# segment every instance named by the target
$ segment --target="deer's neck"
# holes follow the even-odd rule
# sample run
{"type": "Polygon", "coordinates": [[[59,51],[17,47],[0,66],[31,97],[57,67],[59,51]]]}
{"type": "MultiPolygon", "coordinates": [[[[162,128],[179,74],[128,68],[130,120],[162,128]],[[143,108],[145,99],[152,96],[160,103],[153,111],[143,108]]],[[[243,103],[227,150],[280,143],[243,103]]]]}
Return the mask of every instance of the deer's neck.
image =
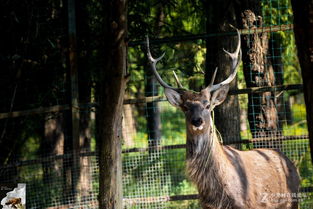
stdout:
{"type": "Polygon", "coordinates": [[[208,130],[204,133],[199,135],[195,135],[187,131],[187,171],[192,181],[197,185],[201,200],[204,196],[206,199],[201,201],[210,202],[214,201],[213,205],[218,206],[227,202],[227,192],[225,189],[226,180],[225,179],[227,175],[226,169],[227,169],[229,162],[224,151],[223,147],[220,143],[218,138],[213,128],[208,130]]]}

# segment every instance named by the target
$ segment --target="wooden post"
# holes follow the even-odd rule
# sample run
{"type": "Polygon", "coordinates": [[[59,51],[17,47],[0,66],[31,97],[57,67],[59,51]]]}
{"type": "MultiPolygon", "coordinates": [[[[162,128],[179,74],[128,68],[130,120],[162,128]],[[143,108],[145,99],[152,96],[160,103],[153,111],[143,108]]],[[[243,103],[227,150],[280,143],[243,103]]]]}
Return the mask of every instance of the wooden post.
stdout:
{"type": "MultiPolygon", "coordinates": [[[[151,101],[153,102],[148,102],[146,108],[147,115],[146,115],[148,134],[148,138],[149,146],[151,147],[160,145],[161,133],[161,123],[160,110],[157,102],[151,101]]],[[[151,69],[145,69],[146,75],[145,95],[147,96],[156,97],[158,96],[158,86],[157,81],[154,75],[153,74],[151,69]]],[[[158,5],[157,9],[157,13],[156,18],[154,25],[154,35],[157,36],[160,34],[161,26],[163,25],[165,16],[164,15],[164,7],[162,2],[158,5]]],[[[147,62],[146,68],[150,68],[150,66],[147,62]]],[[[147,60],[148,60],[146,56],[145,57],[146,62],[147,60]]]]}
{"type": "Polygon", "coordinates": [[[75,0],[68,0],[68,25],[69,47],[69,54],[70,72],[71,94],[71,104],[72,136],[72,156],[73,154],[72,163],[72,168],[71,172],[72,182],[72,187],[74,195],[78,192],[80,187],[78,179],[79,167],[80,138],[79,131],[79,107],[78,100],[79,96],[78,91],[78,81],[77,58],[77,45],[76,22],[76,17],[75,0]]]}
{"type": "MultiPolygon", "coordinates": [[[[147,102],[146,110],[147,114],[146,118],[147,122],[148,138],[149,146],[156,146],[160,144],[161,133],[160,126],[161,123],[159,105],[158,107],[158,102],[151,101],[153,102],[147,102]]],[[[157,83],[155,77],[150,69],[147,69],[146,72],[147,81],[145,87],[145,96],[150,97],[157,97],[158,95],[158,88],[157,83]]],[[[149,67],[151,66],[146,66],[149,67]]]]}

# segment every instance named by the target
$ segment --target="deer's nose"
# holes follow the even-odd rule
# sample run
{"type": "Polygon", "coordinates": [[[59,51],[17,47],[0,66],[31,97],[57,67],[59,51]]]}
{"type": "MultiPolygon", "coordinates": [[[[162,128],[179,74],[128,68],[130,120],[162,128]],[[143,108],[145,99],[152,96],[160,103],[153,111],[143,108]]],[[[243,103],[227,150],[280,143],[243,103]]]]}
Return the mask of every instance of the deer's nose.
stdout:
{"type": "Polygon", "coordinates": [[[200,118],[196,118],[192,119],[191,124],[197,127],[201,126],[203,122],[203,119],[199,117],[200,118]]]}

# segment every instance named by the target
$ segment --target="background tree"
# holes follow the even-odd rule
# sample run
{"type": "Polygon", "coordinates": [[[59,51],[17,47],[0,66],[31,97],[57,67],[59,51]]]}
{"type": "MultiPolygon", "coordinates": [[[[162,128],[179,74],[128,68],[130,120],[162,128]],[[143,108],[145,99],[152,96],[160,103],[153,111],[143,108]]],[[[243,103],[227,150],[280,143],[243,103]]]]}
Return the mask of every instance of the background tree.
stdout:
{"type": "MultiPolygon", "coordinates": [[[[291,1],[294,14],[294,30],[297,48],[298,52],[298,56],[300,63],[302,75],[304,92],[304,96],[306,105],[308,128],[310,141],[310,147],[313,151],[313,93],[313,78],[312,74],[313,64],[313,7],[313,1],[307,1],[299,0],[297,1],[293,0],[291,1]]],[[[313,159],[313,153],[311,150],[311,159],[313,159]]]]}
{"type": "MultiPolygon", "coordinates": [[[[271,61],[268,57],[269,51],[269,33],[263,32],[261,33],[257,33],[245,35],[243,37],[242,52],[243,50],[243,67],[244,75],[247,87],[275,86],[275,77],[273,67],[271,61]]],[[[253,137],[265,137],[273,134],[276,135],[280,135],[279,131],[278,116],[276,105],[276,97],[275,92],[265,92],[263,93],[253,93],[248,95],[248,118],[251,132],[253,137]]],[[[242,28],[252,30],[258,27],[262,27],[263,26],[261,1],[249,1],[242,1],[240,5],[240,9],[237,14],[239,22],[242,28]]],[[[257,143],[255,146],[259,146],[257,143]]]]}
{"type": "Polygon", "coordinates": [[[112,0],[103,2],[103,15],[104,19],[103,32],[104,43],[103,56],[103,67],[98,70],[99,79],[97,85],[98,100],[99,106],[97,110],[97,132],[99,156],[99,207],[102,208],[122,209],[122,178],[121,139],[122,111],[123,99],[127,81],[126,78],[126,60],[127,52],[126,47],[127,25],[127,0],[112,0]]]}
{"type": "MultiPolygon", "coordinates": [[[[206,40],[206,47],[207,51],[206,56],[206,72],[205,77],[206,85],[208,85],[211,80],[211,78],[216,67],[218,67],[217,75],[215,81],[217,83],[226,79],[231,73],[231,67],[228,55],[223,52],[223,48],[231,52],[234,51],[237,44],[237,36],[224,36],[215,36],[211,37],[206,40]]],[[[232,142],[240,140],[240,113],[238,97],[235,95],[227,97],[223,104],[217,107],[214,112],[214,118],[217,128],[221,134],[224,142],[232,142]]],[[[237,28],[235,8],[233,4],[227,1],[206,1],[204,7],[206,11],[207,33],[212,33],[212,34],[229,32],[234,30],[229,26],[230,24],[237,28]]],[[[237,79],[235,79],[230,85],[230,90],[234,90],[237,89],[237,79]]]]}

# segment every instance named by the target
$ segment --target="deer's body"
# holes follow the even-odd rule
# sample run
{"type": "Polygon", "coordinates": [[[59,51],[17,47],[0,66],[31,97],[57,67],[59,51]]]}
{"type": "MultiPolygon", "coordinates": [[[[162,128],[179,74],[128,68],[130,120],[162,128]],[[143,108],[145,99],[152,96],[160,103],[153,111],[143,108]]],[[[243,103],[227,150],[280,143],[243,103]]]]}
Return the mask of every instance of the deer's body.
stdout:
{"type": "Polygon", "coordinates": [[[216,70],[209,85],[199,93],[190,91],[182,88],[181,84],[177,81],[181,88],[173,88],[162,80],[156,69],[156,64],[163,56],[157,59],[152,58],[147,39],[148,53],[148,57],[150,61],[153,72],[159,82],[165,89],[165,94],[169,102],[183,111],[186,119],[187,133],[187,171],[190,178],[196,185],[198,189],[201,203],[203,208],[210,209],[257,209],[261,208],[268,209],[280,209],[297,208],[297,196],[299,184],[299,177],[296,168],[288,158],[280,152],[272,149],[257,149],[250,151],[240,151],[230,147],[221,145],[218,139],[211,114],[215,106],[220,105],[225,99],[227,95],[229,87],[229,83],[235,78],[241,57],[240,44],[240,35],[238,31],[238,45],[235,53],[230,53],[224,50],[228,54],[232,60],[233,73],[225,80],[218,84],[213,84],[215,78],[216,70]]]}
{"type": "Polygon", "coordinates": [[[251,209],[264,208],[268,209],[273,208],[279,208],[283,209],[290,208],[297,208],[296,198],[291,197],[297,195],[299,182],[299,178],[295,167],[290,160],[278,151],[269,149],[257,149],[249,151],[240,151],[228,146],[222,146],[215,134],[214,130],[205,130],[207,132],[197,135],[188,131],[187,136],[187,171],[191,180],[195,183],[198,189],[201,203],[203,208],[219,208],[223,209],[230,208],[251,209]]]}

